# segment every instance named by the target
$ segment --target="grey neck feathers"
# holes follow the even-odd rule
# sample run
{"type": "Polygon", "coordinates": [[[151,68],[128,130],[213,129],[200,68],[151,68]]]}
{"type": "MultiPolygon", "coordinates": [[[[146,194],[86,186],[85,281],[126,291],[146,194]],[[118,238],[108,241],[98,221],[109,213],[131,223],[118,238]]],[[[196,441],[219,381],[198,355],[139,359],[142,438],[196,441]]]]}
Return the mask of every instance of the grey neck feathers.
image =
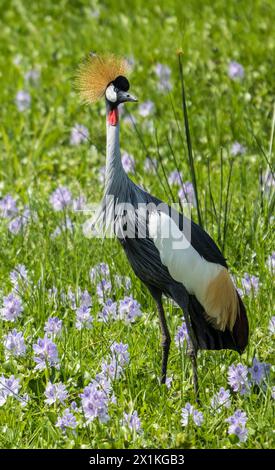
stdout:
{"type": "MultiPolygon", "coordinates": [[[[119,139],[120,127],[119,123],[115,126],[110,125],[106,119],[106,158],[105,181],[104,194],[94,218],[93,223],[100,232],[105,232],[112,223],[113,217],[114,203],[115,207],[119,203],[124,203],[127,201],[127,197],[129,185],[129,179],[122,165],[119,139]]],[[[109,110],[107,105],[107,116],[109,110]]]]}
{"type": "MultiPolygon", "coordinates": [[[[93,220],[93,224],[101,234],[108,232],[113,232],[113,224],[116,223],[116,233],[120,232],[120,225],[123,226],[123,218],[125,213],[125,209],[128,210],[129,204],[137,208],[139,203],[141,203],[153,201],[154,198],[137,186],[129,179],[122,165],[121,158],[119,138],[120,127],[119,123],[115,126],[110,125],[107,119],[106,126],[107,135],[106,150],[106,159],[105,182],[104,194],[100,204],[93,220]]],[[[131,210],[127,217],[127,226],[131,225],[135,234],[135,217],[131,210]]],[[[146,218],[144,218],[144,226],[146,222],[146,218]]],[[[107,105],[107,116],[109,110],[107,105]]]]}

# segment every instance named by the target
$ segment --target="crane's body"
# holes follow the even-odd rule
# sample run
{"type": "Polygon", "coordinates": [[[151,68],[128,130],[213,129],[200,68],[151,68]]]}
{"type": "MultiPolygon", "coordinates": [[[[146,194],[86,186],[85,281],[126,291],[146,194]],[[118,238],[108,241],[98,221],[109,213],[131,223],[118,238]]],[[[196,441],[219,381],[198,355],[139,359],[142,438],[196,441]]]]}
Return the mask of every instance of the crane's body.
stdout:
{"type": "Polygon", "coordinates": [[[120,131],[118,105],[126,101],[137,101],[128,92],[129,84],[126,78],[114,73],[114,79],[105,84],[105,94],[107,121],[107,146],[105,186],[103,199],[95,221],[102,228],[114,230],[135,273],[150,291],[157,304],[162,334],[163,355],[161,381],[165,383],[170,341],[170,336],[162,303],[163,294],[173,299],[183,311],[190,339],[190,351],[193,367],[195,388],[197,393],[196,352],[200,349],[232,349],[242,353],[248,341],[248,323],[245,308],[230,277],[225,259],[216,244],[207,233],[196,224],[132,182],[124,170],[121,161],[119,135],[120,131]]]}

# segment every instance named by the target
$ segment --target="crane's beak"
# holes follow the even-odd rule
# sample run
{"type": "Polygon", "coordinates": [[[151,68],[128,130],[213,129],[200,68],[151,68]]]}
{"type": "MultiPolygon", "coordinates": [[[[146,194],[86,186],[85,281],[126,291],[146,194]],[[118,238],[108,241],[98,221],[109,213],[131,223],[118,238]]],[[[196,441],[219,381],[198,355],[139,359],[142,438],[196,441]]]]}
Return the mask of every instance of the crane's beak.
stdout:
{"type": "Polygon", "coordinates": [[[130,102],[136,102],[139,100],[134,96],[132,95],[127,92],[120,90],[117,93],[117,98],[119,103],[130,102]]]}
{"type": "Polygon", "coordinates": [[[127,101],[132,102],[138,102],[138,100],[134,95],[128,94],[127,101]]]}

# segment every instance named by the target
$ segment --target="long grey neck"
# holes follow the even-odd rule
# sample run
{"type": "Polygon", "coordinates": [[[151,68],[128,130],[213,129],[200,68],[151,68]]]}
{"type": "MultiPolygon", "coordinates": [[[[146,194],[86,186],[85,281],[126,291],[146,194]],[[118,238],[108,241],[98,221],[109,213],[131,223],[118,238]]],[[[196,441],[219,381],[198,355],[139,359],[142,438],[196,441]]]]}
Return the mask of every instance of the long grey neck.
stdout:
{"type": "MultiPolygon", "coordinates": [[[[119,122],[115,125],[110,125],[107,118],[106,123],[106,133],[107,137],[106,142],[106,159],[105,182],[105,187],[104,194],[111,194],[118,195],[118,191],[121,189],[121,185],[123,181],[127,176],[123,168],[121,160],[120,145],[119,139],[120,127],[119,122]]],[[[108,118],[109,107],[108,109],[108,105],[106,109],[107,113],[108,118]]]]}

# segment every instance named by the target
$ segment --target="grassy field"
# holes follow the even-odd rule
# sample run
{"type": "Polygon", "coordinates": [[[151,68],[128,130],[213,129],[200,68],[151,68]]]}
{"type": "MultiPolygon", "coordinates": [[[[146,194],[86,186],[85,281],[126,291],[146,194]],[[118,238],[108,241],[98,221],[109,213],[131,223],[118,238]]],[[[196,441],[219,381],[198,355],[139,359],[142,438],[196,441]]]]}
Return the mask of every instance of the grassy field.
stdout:
{"type": "MultiPolygon", "coordinates": [[[[274,158],[274,126],[275,8],[272,0],[237,1],[207,0],[148,2],[141,0],[123,1],[64,0],[58,1],[1,0],[0,27],[0,88],[1,110],[0,135],[0,325],[0,444],[2,448],[142,448],[146,447],[207,448],[274,448],[274,345],[275,334],[272,284],[274,280],[274,174],[271,169],[274,158]],[[72,84],[77,64],[89,51],[112,52],[127,57],[132,65],[131,90],[139,99],[139,105],[126,105],[121,122],[121,143],[124,161],[133,180],[167,202],[178,199],[179,186],[170,175],[178,165],[184,183],[192,181],[185,138],[177,48],[185,51],[182,58],[201,214],[204,227],[223,250],[247,308],[250,324],[250,344],[241,357],[232,351],[201,352],[198,359],[201,396],[201,406],[195,404],[190,363],[186,353],[186,343],[173,339],[182,333],[182,312],[169,301],[165,302],[172,339],[167,386],[159,384],[161,357],[159,324],[154,304],[147,292],[130,270],[122,250],[115,240],[88,239],[83,233],[83,225],[91,215],[74,209],[99,201],[103,192],[103,169],[105,161],[105,116],[104,101],[89,107],[83,105],[72,84]],[[148,156],[158,161],[157,173],[148,164],[148,156]],[[187,418],[182,410],[188,402],[193,406],[187,418]],[[228,420],[239,409],[245,414],[228,420]],[[221,387],[227,391],[214,400],[221,387]],[[240,362],[239,376],[234,368],[240,362]]],[[[191,187],[188,183],[190,201],[194,203],[191,187]]],[[[196,207],[191,213],[197,221],[196,207]]]]}

